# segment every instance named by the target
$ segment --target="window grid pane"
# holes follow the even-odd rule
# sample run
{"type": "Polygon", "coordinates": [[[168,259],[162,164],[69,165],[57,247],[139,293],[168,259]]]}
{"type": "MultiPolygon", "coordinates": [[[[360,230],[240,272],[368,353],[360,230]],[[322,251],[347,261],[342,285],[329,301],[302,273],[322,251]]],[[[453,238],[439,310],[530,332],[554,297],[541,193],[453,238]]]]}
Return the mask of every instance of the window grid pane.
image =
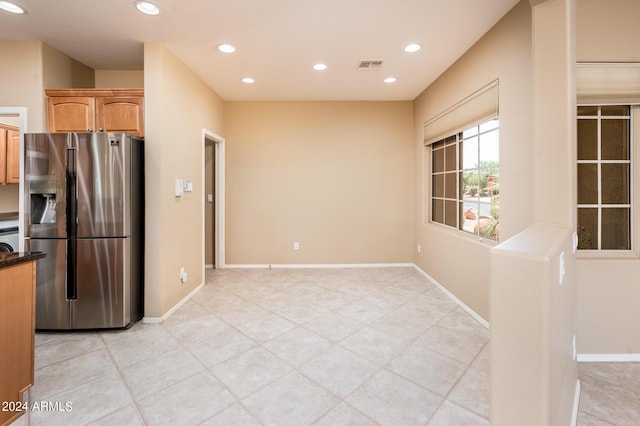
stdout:
{"type": "Polygon", "coordinates": [[[450,226],[486,238],[498,240],[499,206],[499,126],[497,118],[466,129],[431,145],[432,155],[431,194],[432,202],[431,221],[450,226]]]}
{"type": "Polygon", "coordinates": [[[606,250],[631,250],[631,216],[631,180],[632,172],[630,131],[631,127],[630,106],[578,107],[578,216],[578,249],[599,251],[606,250]]]}

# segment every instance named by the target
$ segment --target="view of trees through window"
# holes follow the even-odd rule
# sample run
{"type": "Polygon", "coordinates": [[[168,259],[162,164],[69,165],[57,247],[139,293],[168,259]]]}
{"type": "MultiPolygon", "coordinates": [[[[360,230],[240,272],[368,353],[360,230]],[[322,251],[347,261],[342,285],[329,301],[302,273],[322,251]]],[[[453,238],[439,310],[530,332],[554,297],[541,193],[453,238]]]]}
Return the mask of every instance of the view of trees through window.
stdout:
{"type": "Polygon", "coordinates": [[[432,198],[431,221],[451,226],[484,238],[499,240],[499,202],[500,192],[499,155],[499,119],[492,119],[478,125],[468,128],[457,134],[431,144],[432,156],[432,198]]]}

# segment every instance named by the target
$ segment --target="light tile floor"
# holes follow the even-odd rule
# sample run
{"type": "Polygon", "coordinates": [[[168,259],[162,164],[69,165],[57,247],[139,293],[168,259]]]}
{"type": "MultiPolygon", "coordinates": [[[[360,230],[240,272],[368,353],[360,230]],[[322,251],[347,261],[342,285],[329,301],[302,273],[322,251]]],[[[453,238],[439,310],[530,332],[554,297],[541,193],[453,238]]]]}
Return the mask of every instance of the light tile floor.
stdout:
{"type": "Polygon", "coordinates": [[[581,383],[581,397],[578,415],[578,425],[583,426],[603,426],[607,425],[624,426],[635,426],[640,425],[640,363],[578,363],[578,376],[581,383]]]}
{"type": "MultiPolygon", "coordinates": [[[[130,330],[81,333],[38,333],[36,337],[35,384],[30,393],[31,404],[46,402],[51,406],[24,416],[15,424],[50,425],[261,425],[414,425],[489,425],[489,331],[472,318],[413,268],[355,268],[351,269],[228,269],[207,272],[205,287],[162,324],[135,324],[130,330]],[[71,403],[71,411],[57,410],[67,402],[71,403]]],[[[606,424],[601,419],[627,424],[639,413],[627,410],[626,418],[617,404],[622,400],[640,407],[638,382],[627,381],[627,386],[602,393],[613,377],[622,380],[629,375],[612,367],[591,365],[580,370],[583,388],[579,425],[606,424]]]]}

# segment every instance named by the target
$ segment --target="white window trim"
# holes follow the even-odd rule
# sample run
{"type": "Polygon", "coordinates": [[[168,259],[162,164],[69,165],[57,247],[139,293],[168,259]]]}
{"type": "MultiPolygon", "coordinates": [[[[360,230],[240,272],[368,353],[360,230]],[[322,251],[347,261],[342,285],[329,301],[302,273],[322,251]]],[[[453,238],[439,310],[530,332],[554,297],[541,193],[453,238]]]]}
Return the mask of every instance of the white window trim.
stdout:
{"type": "MultiPolygon", "coordinates": [[[[582,249],[576,251],[577,257],[586,259],[591,258],[603,259],[607,258],[624,259],[633,259],[640,258],[640,252],[638,234],[638,227],[640,224],[640,195],[637,191],[640,189],[636,183],[640,177],[638,170],[640,167],[640,107],[632,104],[630,114],[631,119],[630,128],[630,153],[629,157],[630,169],[630,180],[629,184],[630,198],[630,236],[631,250],[586,250],[582,249]]],[[[602,104],[588,103],[580,103],[576,106],[603,106],[602,104]]],[[[598,182],[598,196],[600,201],[601,193],[600,182],[598,182]]],[[[598,146],[600,146],[600,133],[598,129],[598,146]]],[[[629,105],[629,103],[622,102],[617,105],[629,105]]],[[[576,204],[576,214],[578,208],[583,205],[576,204]]],[[[607,207],[614,207],[617,205],[607,205],[607,207]]],[[[580,161],[580,163],[586,163],[589,161],[580,161]]],[[[601,231],[601,227],[599,223],[599,234],[601,231]]],[[[627,162],[625,159],[619,162],[627,162]]]]}
{"type": "MultiPolygon", "coordinates": [[[[463,230],[459,227],[453,227],[442,223],[436,222],[431,219],[432,213],[432,179],[433,175],[432,166],[433,165],[431,144],[458,134],[468,129],[494,119],[499,119],[499,115],[496,111],[494,114],[464,125],[456,129],[436,140],[432,140],[428,143],[424,143],[423,168],[425,175],[423,178],[423,201],[422,221],[424,226],[432,226],[454,236],[485,244],[492,246],[496,246],[501,242],[472,233],[463,230]]],[[[460,170],[459,157],[459,152],[457,152],[456,164],[458,175],[460,170]]],[[[459,196],[459,180],[456,191],[457,198],[456,202],[460,203],[459,196]]],[[[461,143],[457,139],[456,144],[461,143]]],[[[500,133],[500,124],[498,130],[500,133]]],[[[458,223],[460,219],[458,216],[458,223]]]]}
{"type": "Polygon", "coordinates": [[[636,183],[640,176],[638,169],[640,169],[640,108],[633,108],[633,106],[640,105],[640,63],[585,63],[576,63],[576,93],[578,106],[631,105],[631,148],[630,156],[632,164],[630,188],[631,194],[631,250],[602,250],[598,251],[578,250],[577,255],[581,258],[607,258],[624,259],[640,257],[640,238],[638,230],[640,225],[640,188],[636,183]]]}

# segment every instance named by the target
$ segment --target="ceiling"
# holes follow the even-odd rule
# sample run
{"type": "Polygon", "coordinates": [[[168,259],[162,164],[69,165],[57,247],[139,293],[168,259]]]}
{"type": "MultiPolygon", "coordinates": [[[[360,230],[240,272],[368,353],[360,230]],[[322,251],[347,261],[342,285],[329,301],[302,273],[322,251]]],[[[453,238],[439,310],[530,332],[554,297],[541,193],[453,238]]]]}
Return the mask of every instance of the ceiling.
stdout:
{"type": "Polygon", "coordinates": [[[99,70],[143,70],[143,42],[161,42],[225,100],[413,100],[519,1],[515,0],[154,0],[162,12],[155,16],[143,15],[135,9],[133,0],[15,0],[28,12],[24,15],[13,15],[0,11],[0,39],[19,39],[40,40],[92,68],[99,70]],[[361,60],[383,60],[379,70],[357,70],[361,60]],[[221,43],[232,43],[238,50],[232,54],[221,54],[216,47],[221,43]],[[422,44],[420,52],[409,54],[402,50],[409,43],[422,44]],[[328,70],[320,72],[311,67],[319,62],[327,64],[328,70]],[[389,84],[382,82],[387,75],[397,77],[397,83],[389,84]],[[254,84],[241,83],[241,79],[248,76],[256,79],[254,84]]]}

